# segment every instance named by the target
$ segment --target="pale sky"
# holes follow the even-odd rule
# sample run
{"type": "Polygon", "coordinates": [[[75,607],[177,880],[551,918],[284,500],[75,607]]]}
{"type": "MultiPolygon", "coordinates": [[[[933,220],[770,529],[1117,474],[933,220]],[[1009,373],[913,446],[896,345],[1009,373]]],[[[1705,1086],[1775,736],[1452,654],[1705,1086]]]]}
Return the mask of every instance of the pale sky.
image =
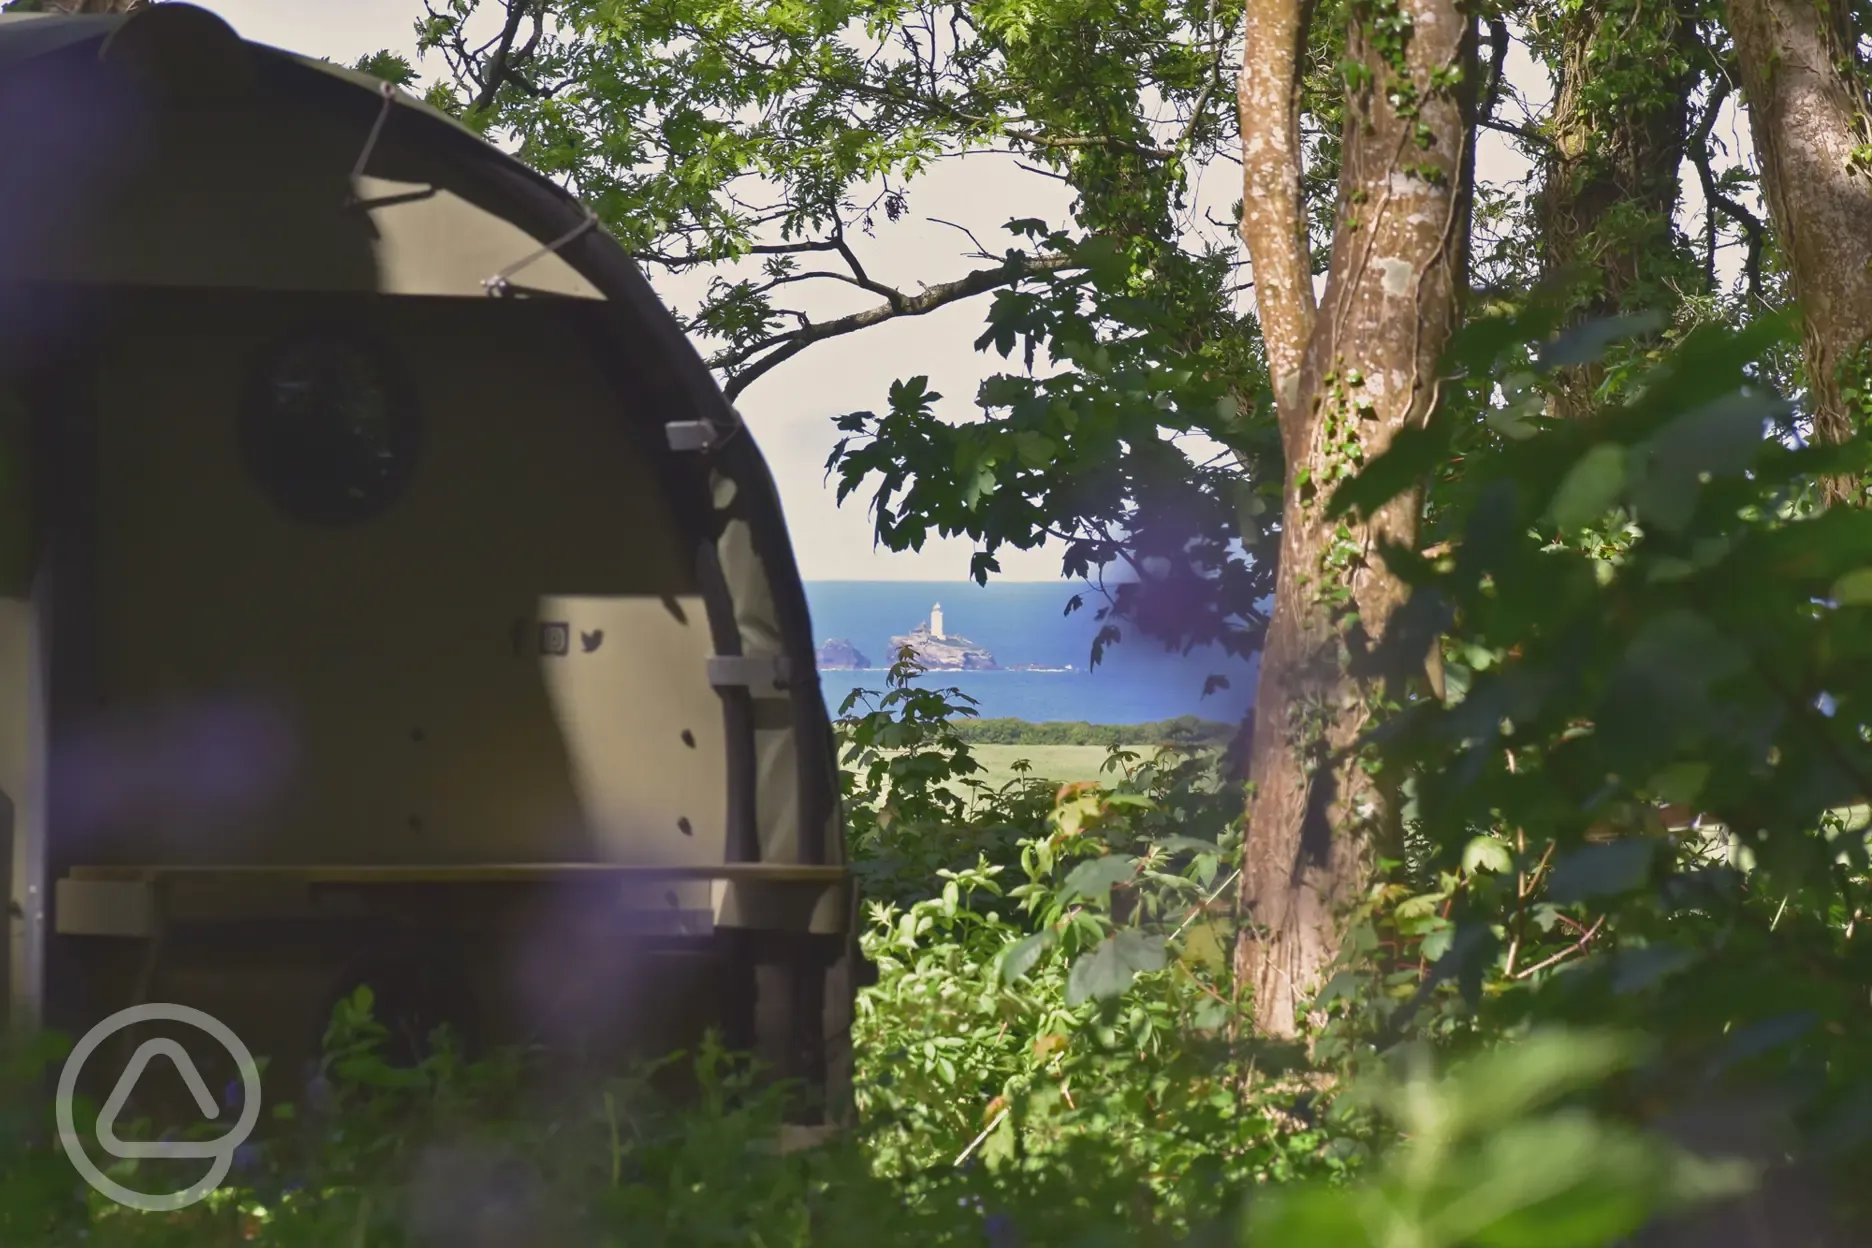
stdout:
{"type": "MultiPolygon", "coordinates": [[[[758,379],[736,400],[775,474],[804,579],[967,580],[971,546],[966,540],[931,539],[920,553],[895,554],[874,548],[864,491],[839,508],[823,467],[838,436],[832,420],[849,410],[882,410],[891,381],[924,373],[946,400],[938,409],[949,419],[969,419],[976,389],[984,378],[1019,364],[972,348],[984,325],[988,299],[981,296],[920,317],[904,318],[818,344],[758,379]]],[[[944,163],[909,186],[910,212],[896,224],[879,221],[876,237],[853,245],[873,277],[908,290],[954,278],[982,265],[962,255],[973,247],[957,230],[930,217],[968,227],[993,252],[1009,244],[1001,225],[1014,217],[1041,217],[1064,224],[1068,193],[1055,182],[1021,171],[1008,158],[986,155],[944,163]]],[[[414,26],[421,0],[193,0],[223,17],[248,39],[346,63],[382,48],[414,58],[414,26]]],[[[1238,167],[1222,162],[1199,173],[1196,223],[1203,208],[1222,221],[1240,192],[1238,167]]],[[[1528,169],[1500,134],[1484,131],[1477,143],[1480,178],[1497,183],[1520,180],[1528,169]]],[[[807,283],[799,305],[816,318],[859,309],[874,297],[829,283],[807,283]]],[[[1059,551],[1046,547],[1030,552],[1002,551],[1004,579],[1053,580],[1060,575],[1059,551]]],[[[1534,106],[1542,105],[1546,85],[1517,44],[1508,72],[1534,106]]],[[[706,274],[674,280],[657,276],[658,291],[679,307],[691,307],[707,285],[706,274]]],[[[1687,179],[1685,212],[1701,222],[1701,197],[1693,175],[1687,179]]],[[[1718,132],[1741,137],[1733,108],[1718,132]]],[[[426,75],[440,71],[439,57],[418,66],[426,75]]]]}

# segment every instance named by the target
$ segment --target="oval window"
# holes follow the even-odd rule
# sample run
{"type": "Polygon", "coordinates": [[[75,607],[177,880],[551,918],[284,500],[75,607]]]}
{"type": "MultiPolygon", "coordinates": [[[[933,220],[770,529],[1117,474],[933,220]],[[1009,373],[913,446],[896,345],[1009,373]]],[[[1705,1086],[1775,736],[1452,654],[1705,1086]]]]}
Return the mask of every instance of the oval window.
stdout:
{"type": "Polygon", "coordinates": [[[319,333],[300,336],[265,354],[255,368],[241,418],[241,446],[251,472],[268,495],[293,519],[321,525],[349,525],[372,519],[393,503],[410,481],[418,449],[419,429],[414,403],[387,352],[377,344],[344,334],[319,333]]]}

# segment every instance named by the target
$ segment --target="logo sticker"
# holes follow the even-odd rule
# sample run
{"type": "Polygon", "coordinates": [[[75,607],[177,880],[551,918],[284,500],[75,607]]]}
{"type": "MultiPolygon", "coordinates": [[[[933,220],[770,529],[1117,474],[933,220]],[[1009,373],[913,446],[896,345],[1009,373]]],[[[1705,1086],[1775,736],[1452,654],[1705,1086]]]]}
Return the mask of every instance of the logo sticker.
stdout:
{"type": "Polygon", "coordinates": [[[258,1067],[248,1049],[230,1028],[205,1012],[175,1004],[152,1003],[129,1008],[108,1017],[85,1034],[66,1061],[58,1084],[55,1107],[61,1143],[75,1168],[96,1191],[123,1206],[146,1212],[173,1212],[193,1206],[219,1187],[231,1168],[236,1150],[249,1138],[258,1122],[262,1089],[258,1067]],[[133,1191],[110,1179],[90,1159],[75,1127],[73,1105],[79,1071],[104,1041],[139,1022],[168,1021],[186,1024],[209,1035],[234,1057],[242,1083],[242,1117],[228,1133],[210,1141],[125,1142],[115,1134],[116,1121],[144,1069],[157,1056],[167,1057],[175,1066],[206,1119],[215,1120],[221,1112],[194,1063],[178,1042],[168,1039],[151,1039],[138,1047],[102,1107],[96,1126],[98,1142],[106,1154],[118,1159],[212,1159],[213,1164],[205,1178],[183,1191],[159,1196],[133,1191]]]}

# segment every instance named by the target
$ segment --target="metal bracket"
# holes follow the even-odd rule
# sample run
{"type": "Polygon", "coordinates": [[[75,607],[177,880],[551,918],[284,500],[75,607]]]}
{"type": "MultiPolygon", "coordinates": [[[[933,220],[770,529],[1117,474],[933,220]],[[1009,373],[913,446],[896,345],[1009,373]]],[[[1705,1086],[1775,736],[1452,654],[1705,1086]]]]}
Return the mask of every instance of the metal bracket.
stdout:
{"type": "Polygon", "coordinates": [[[159,920],[155,890],[149,883],[141,881],[108,881],[61,879],[55,883],[56,929],[59,935],[151,938],[157,933],[159,920]]]}
{"type": "Polygon", "coordinates": [[[540,260],[556,255],[565,247],[600,224],[596,210],[587,207],[582,221],[562,235],[492,276],[483,280],[484,291],[491,297],[507,297],[518,293],[511,280],[516,274],[540,260]]]}
{"type": "Polygon", "coordinates": [[[709,678],[714,688],[747,688],[757,697],[785,697],[790,691],[790,663],[785,655],[712,656],[709,660],[709,678]]]}
{"type": "Polygon", "coordinates": [[[719,440],[716,429],[707,421],[680,421],[666,424],[665,428],[670,450],[682,453],[705,452],[714,448],[719,440]]]}
{"type": "Polygon", "coordinates": [[[381,107],[355,162],[351,174],[352,191],[346,196],[345,207],[350,210],[361,206],[362,202],[356,191],[356,184],[364,175],[371,157],[378,143],[396,98],[396,88],[386,80],[380,84],[381,107]]]}

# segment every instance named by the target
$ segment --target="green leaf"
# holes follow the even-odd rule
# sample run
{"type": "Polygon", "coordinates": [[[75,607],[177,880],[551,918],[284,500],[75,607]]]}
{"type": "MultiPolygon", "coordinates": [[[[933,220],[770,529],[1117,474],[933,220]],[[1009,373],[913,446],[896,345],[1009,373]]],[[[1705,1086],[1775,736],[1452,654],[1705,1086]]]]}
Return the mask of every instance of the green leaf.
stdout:
{"type": "Polygon", "coordinates": [[[1066,1000],[1068,1008],[1075,1008],[1089,1000],[1107,1000],[1124,994],[1138,974],[1159,971],[1168,963],[1164,937],[1148,936],[1131,929],[1118,933],[1078,959],[1069,973],[1066,1000]]]}
{"type": "Polygon", "coordinates": [[[1328,510],[1329,519],[1353,511],[1366,516],[1405,492],[1419,485],[1444,461],[1449,445],[1449,430],[1441,427],[1412,426],[1399,432],[1384,452],[1368,462],[1356,475],[1345,481],[1333,492],[1328,510]]]}
{"type": "Polygon", "coordinates": [[[1564,905],[1594,897],[1628,892],[1647,883],[1661,848],[1660,843],[1643,837],[1630,837],[1603,844],[1588,845],[1560,859],[1549,878],[1548,895],[1553,902],[1564,905]]]}
{"type": "Polygon", "coordinates": [[[1068,875],[1060,894],[1061,902],[1069,902],[1080,898],[1105,901],[1112,887],[1131,878],[1136,871],[1136,859],[1128,856],[1115,855],[1082,862],[1068,875]]]}
{"type": "Polygon", "coordinates": [[[1612,959],[1614,993],[1627,995],[1643,991],[1697,961],[1699,956],[1693,951],[1678,945],[1665,944],[1618,950],[1612,959]]]}
{"type": "Polygon", "coordinates": [[[1226,1025],[1232,1014],[1229,1004],[1225,1001],[1212,998],[1203,998],[1197,1006],[1192,1019],[1193,1027],[1199,1032],[1214,1032],[1226,1025]]]}
{"type": "Polygon", "coordinates": [[[1508,438],[1519,441],[1536,436],[1539,432],[1538,427],[1529,422],[1518,408],[1511,407],[1502,409],[1490,408],[1484,414],[1484,419],[1487,425],[1508,438]]]}
{"type": "Polygon", "coordinates": [[[1414,1082],[1381,1094],[1407,1131],[1420,1135],[1431,1132],[1448,1141],[1466,1139],[1499,1123],[1512,1121],[1565,1095],[1594,1084],[1636,1062],[1645,1047],[1639,1037],[1598,1030],[1550,1027],[1486,1051],[1461,1063],[1431,1086],[1414,1082]]]}
{"type": "Polygon", "coordinates": [[[1618,443],[1601,443],[1590,448],[1571,468],[1555,493],[1551,506],[1552,521],[1564,532],[1574,532],[1602,519],[1621,498],[1627,479],[1627,448],[1618,443]]]}
{"type": "Polygon", "coordinates": [[[1853,569],[1835,581],[1829,596],[1838,606],[1863,606],[1872,605],[1872,567],[1853,569]]]}
{"type": "Polygon", "coordinates": [[[1049,928],[1016,941],[1005,947],[1001,955],[998,971],[999,982],[1004,985],[1011,984],[1025,977],[1038,963],[1041,958],[1057,941],[1056,929],[1049,928]]]}
{"type": "Polygon", "coordinates": [[[1152,841],[1153,847],[1169,854],[1188,852],[1213,855],[1221,852],[1215,843],[1183,835],[1172,835],[1152,841]]]}
{"type": "Polygon", "coordinates": [[[1607,690],[1601,710],[1602,738],[1616,754],[1627,754],[1635,767],[1653,767],[1709,730],[1711,699],[1718,687],[1751,669],[1749,652],[1700,613],[1683,607],[1660,612],[1646,621],[1619,664],[1619,677],[1607,690]]]}
{"type": "Polygon", "coordinates": [[[1333,976],[1311,1003],[1312,1008],[1321,1010],[1341,999],[1354,1000],[1367,981],[1366,975],[1350,971],[1340,971],[1333,976]]]}
{"type": "Polygon", "coordinates": [[[1685,805],[1695,803],[1711,773],[1710,763],[1689,761],[1674,764],[1653,777],[1647,786],[1661,801],[1685,805]]]}
{"type": "Polygon", "coordinates": [[[1716,1061],[1716,1068],[1720,1070],[1737,1062],[1744,1061],[1798,1040],[1819,1024],[1820,1020],[1812,1011],[1797,1011],[1755,1022],[1732,1033],[1716,1061]]]}
{"type": "Polygon", "coordinates": [[[1381,1241],[1375,1238],[1396,1218],[1380,1192],[1327,1186],[1286,1186],[1266,1185],[1257,1191],[1244,1217],[1243,1242],[1250,1248],[1372,1248],[1381,1241]]]}
{"type": "Polygon", "coordinates": [[[1693,515],[1705,479],[1742,475],[1764,446],[1767,423],[1785,412],[1788,405],[1776,396],[1758,393],[1729,394],[1673,420],[1644,444],[1635,455],[1637,465],[1631,490],[1634,506],[1643,521],[1671,532],[1681,532],[1693,515]]]}
{"type": "Polygon", "coordinates": [[[1505,1127],[1467,1165],[1468,1172],[1440,1221],[1455,1242],[1495,1248],[1596,1248],[1620,1241],[1673,1202],[1674,1192],[1664,1183],[1673,1149],[1665,1140],[1594,1120],[1582,1112],[1568,1112],[1505,1127]],[[1479,1227],[1469,1221],[1478,1211],[1502,1210],[1479,1227]],[[1469,1194],[1486,1190],[1486,1202],[1469,1194]]]}
{"type": "Polygon", "coordinates": [[[1246,481],[1238,481],[1234,487],[1235,504],[1238,533],[1244,543],[1252,545],[1259,540],[1263,529],[1258,518],[1265,506],[1252,484],[1246,481]]]}
{"type": "Polygon", "coordinates": [[[1628,679],[1627,691],[1642,688],[1646,696],[1664,688],[1681,695],[1700,696],[1709,686],[1746,672],[1751,664],[1747,649],[1727,636],[1705,616],[1690,609],[1673,609],[1661,612],[1646,622],[1627,650],[1621,666],[1628,679]]]}
{"type": "Polygon", "coordinates": [[[1611,346],[1662,327],[1665,318],[1658,312],[1649,311],[1639,314],[1599,318],[1588,321],[1562,333],[1542,347],[1538,354],[1537,368],[1543,373],[1557,368],[1594,363],[1602,359],[1611,346]]]}
{"type": "Polygon", "coordinates": [[[1463,871],[1472,874],[1479,869],[1484,869],[1497,873],[1506,873],[1512,869],[1513,859],[1508,847],[1494,837],[1483,835],[1472,839],[1464,849],[1462,860],[1463,871]]]}

